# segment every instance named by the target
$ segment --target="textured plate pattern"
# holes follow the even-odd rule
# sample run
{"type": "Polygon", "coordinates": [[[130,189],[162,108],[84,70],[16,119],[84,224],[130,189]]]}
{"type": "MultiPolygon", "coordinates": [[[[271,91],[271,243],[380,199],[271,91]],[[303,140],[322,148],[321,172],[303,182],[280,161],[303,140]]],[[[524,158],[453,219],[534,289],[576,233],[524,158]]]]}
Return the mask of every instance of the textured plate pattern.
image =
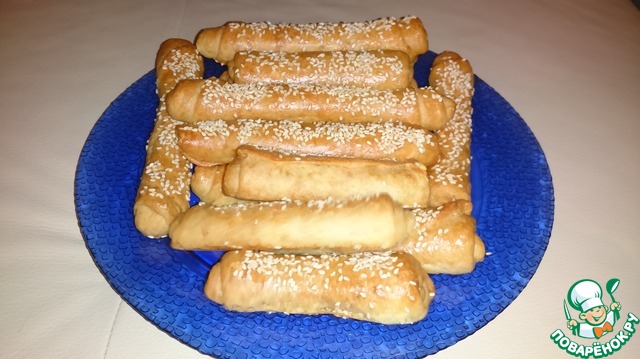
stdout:
{"type": "MultiPolygon", "coordinates": [[[[472,175],[474,214],[478,221],[478,233],[485,241],[489,255],[471,274],[459,276],[433,275],[437,293],[426,319],[416,324],[388,326],[324,315],[315,316],[229,312],[206,298],[201,291],[210,265],[218,260],[220,253],[196,253],[173,251],[166,239],[152,240],[144,237],[134,227],[132,208],[145,156],[145,142],[152,128],[157,103],[154,73],[150,72],[137,81],[112,103],[93,128],[80,155],[75,182],[75,201],[80,230],[97,265],[113,288],[139,313],[172,336],[204,353],[223,358],[332,358],[337,356],[359,358],[423,357],[454,344],[477,330],[494,318],[517,297],[537,269],[548,243],[553,219],[554,202],[551,176],[542,150],[524,121],[500,95],[480,79],[476,79],[473,143],[472,175]]],[[[424,86],[434,53],[421,56],[416,66],[416,80],[424,86]]],[[[207,61],[208,75],[220,72],[220,67],[207,61]]]]}

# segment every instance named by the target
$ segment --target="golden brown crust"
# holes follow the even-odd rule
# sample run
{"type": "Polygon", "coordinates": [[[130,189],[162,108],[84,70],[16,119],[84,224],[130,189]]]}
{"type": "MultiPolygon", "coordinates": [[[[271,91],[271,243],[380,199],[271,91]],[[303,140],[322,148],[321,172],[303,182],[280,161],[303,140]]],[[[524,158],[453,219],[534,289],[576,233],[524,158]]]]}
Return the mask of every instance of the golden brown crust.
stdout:
{"type": "Polygon", "coordinates": [[[413,86],[413,64],[406,53],[395,50],[376,50],[374,51],[320,51],[298,52],[270,52],[244,51],[236,53],[233,60],[228,63],[228,72],[231,82],[240,83],[304,84],[316,84],[320,85],[368,87],[376,89],[398,89],[413,86]]]}
{"type": "Polygon", "coordinates": [[[471,119],[474,78],[470,63],[453,52],[444,52],[437,56],[432,67],[429,79],[431,86],[442,95],[451,98],[456,104],[453,117],[437,135],[440,151],[440,161],[429,169],[430,181],[432,185],[432,192],[430,206],[435,207],[457,199],[470,200],[471,187],[469,174],[470,168],[471,119]]]}
{"type": "Polygon", "coordinates": [[[271,120],[297,120],[306,122],[325,121],[346,123],[375,122],[382,120],[397,121],[431,130],[441,130],[452,116],[455,108],[453,101],[440,95],[431,88],[410,88],[387,90],[380,90],[360,87],[340,86],[269,84],[246,84],[224,83],[215,78],[211,78],[204,80],[190,80],[179,83],[173,91],[167,95],[167,108],[170,115],[178,120],[190,123],[211,120],[234,120],[239,118],[271,120]]]}
{"type": "Polygon", "coordinates": [[[306,201],[332,197],[337,200],[347,200],[351,198],[363,198],[385,193],[402,206],[411,208],[427,206],[429,198],[429,187],[426,166],[413,162],[401,163],[360,159],[349,159],[313,156],[289,155],[271,151],[266,151],[246,146],[237,149],[236,159],[227,165],[222,185],[223,192],[230,196],[251,200],[273,201],[285,198],[306,201]]]}
{"type": "Polygon", "coordinates": [[[471,272],[475,267],[476,263],[482,261],[484,257],[484,245],[481,239],[475,234],[476,224],[475,220],[471,215],[471,202],[463,200],[450,202],[436,208],[424,209],[414,209],[410,211],[409,230],[409,239],[401,249],[413,255],[428,273],[462,274],[471,272]]]}
{"type": "Polygon", "coordinates": [[[167,40],[162,43],[157,54],[155,63],[157,80],[156,80],[158,96],[162,98],[174,88],[176,84],[185,79],[193,79],[202,78],[204,67],[202,60],[195,47],[191,42],[186,40],[173,38],[167,40]]]}
{"type": "Polygon", "coordinates": [[[430,302],[435,294],[435,287],[428,276],[413,257],[404,253],[361,253],[346,255],[300,255],[250,251],[231,251],[226,253],[212,269],[205,285],[206,296],[230,310],[250,312],[259,311],[275,311],[304,314],[327,314],[387,324],[399,324],[412,323],[423,319],[427,314],[430,302]]]}
{"type": "Polygon", "coordinates": [[[145,235],[151,237],[162,237],[167,235],[169,226],[174,217],[189,207],[189,185],[191,164],[181,153],[177,145],[177,139],[175,129],[177,122],[167,114],[164,99],[167,92],[171,90],[176,83],[186,78],[202,77],[203,67],[202,59],[190,42],[180,39],[169,39],[160,46],[156,60],[157,90],[160,98],[153,130],[148,141],[146,160],[134,206],[134,219],[136,227],[145,235]]]}
{"type": "Polygon", "coordinates": [[[348,201],[327,200],[307,201],[246,202],[222,206],[199,205],[193,207],[177,217],[170,226],[171,246],[176,249],[195,250],[218,250],[235,249],[276,250],[303,252],[340,252],[344,253],[373,250],[379,251],[397,247],[407,239],[407,219],[400,205],[394,202],[386,194],[375,197],[348,201]]]}
{"type": "Polygon", "coordinates": [[[237,52],[250,50],[261,51],[295,52],[316,51],[359,50],[370,50],[385,49],[402,51],[408,54],[413,62],[418,55],[425,53],[428,49],[427,33],[420,19],[410,16],[397,19],[393,18],[386,18],[363,22],[339,23],[283,24],[274,24],[267,22],[247,23],[235,21],[213,28],[203,29],[198,33],[195,42],[200,53],[223,64],[231,61],[237,52]]]}
{"type": "Polygon", "coordinates": [[[416,161],[428,166],[435,164],[439,155],[439,151],[433,138],[433,134],[421,128],[393,122],[367,123],[352,124],[348,123],[322,122],[307,123],[287,120],[278,121],[250,120],[241,119],[230,121],[216,120],[181,126],[177,128],[178,143],[184,154],[195,164],[206,166],[229,163],[235,158],[236,149],[242,144],[287,153],[305,155],[321,155],[333,157],[356,158],[402,162],[416,161]]]}

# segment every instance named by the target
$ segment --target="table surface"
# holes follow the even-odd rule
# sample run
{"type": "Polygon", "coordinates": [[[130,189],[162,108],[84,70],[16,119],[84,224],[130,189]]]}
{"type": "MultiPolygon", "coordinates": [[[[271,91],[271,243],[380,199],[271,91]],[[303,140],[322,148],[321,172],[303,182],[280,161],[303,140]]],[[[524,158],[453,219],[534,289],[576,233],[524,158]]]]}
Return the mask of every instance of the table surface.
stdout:
{"type": "MultiPolygon", "coordinates": [[[[0,80],[0,105],[2,109],[0,199],[0,226],[3,248],[0,252],[0,345],[3,358],[199,358],[203,355],[175,340],[141,317],[119,297],[97,269],[85,246],[77,224],[73,202],[74,173],[81,148],[96,120],[114,99],[133,82],[151,69],[159,43],[170,37],[193,39],[198,30],[231,20],[287,22],[354,21],[412,14],[422,19],[428,31],[431,51],[454,50],[470,60],[476,74],[496,89],[523,117],[544,149],[552,173],[555,190],[555,221],[549,245],[536,274],[521,294],[499,316],[476,333],[433,356],[440,359],[475,357],[513,358],[570,357],[549,339],[554,329],[566,329],[562,303],[572,283],[588,277],[602,284],[614,277],[622,280],[615,297],[622,305],[622,313],[640,313],[640,227],[636,224],[640,214],[640,160],[640,12],[630,0],[589,1],[404,1],[229,1],[127,1],[89,2],[3,1],[0,5],[0,80]]],[[[640,349],[640,338],[633,337],[613,358],[634,358],[640,349]]]]}

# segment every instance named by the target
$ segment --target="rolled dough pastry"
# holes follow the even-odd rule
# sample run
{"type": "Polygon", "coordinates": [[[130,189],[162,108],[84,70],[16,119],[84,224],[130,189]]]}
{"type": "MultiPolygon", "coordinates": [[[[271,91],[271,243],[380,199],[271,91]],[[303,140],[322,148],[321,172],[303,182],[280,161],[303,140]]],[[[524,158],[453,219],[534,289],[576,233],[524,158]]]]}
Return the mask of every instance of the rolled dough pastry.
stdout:
{"type": "Polygon", "coordinates": [[[236,53],[233,60],[227,64],[228,72],[231,82],[240,83],[308,84],[366,87],[378,89],[394,89],[405,88],[416,85],[413,76],[413,64],[406,53],[395,50],[375,50],[373,51],[321,51],[299,52],[269,52],[247,51],[236,53]]]}
{"type": "Polygon", "coordinates": [[[457,199],[471,200],[470,171],[470,159],[472,101],[474,86],[474,75],[469,62],[453,52],[443,52],[435,58],[429,77],[429,83],[442,95],[451,98],[456,104],[453,117],[437,135],[440,152],[439,162],[429,168],[429,175],[432,188],[430,206],[435,207],[457,199]]]}
{"type": "Polygon", "coordinates": [[[145,235],[149,237],[162,237],[167,236],[169,225],[174,218],[189,207],[189,185],[191,174],[191,164],[178,148],[175,130],[177,122],[166,113],[165,96],[178,82],[184,79],[201,78],[204,70],[202,58],[197,52],[194,45],[187,40],[177,39],[169,39],[162,43],[158,52],[156,60],[157,91],[160,99],[156,115],[155,124],[147,144],[147,153],[144,168],[134,206],[134,217],[136,228],[145,235]]]}
{"type": "Polygon", "coordinates": [[[247,146],[238,147],[236,158],[226,166],[222,187],[223,192],[230,196],[250,200],[273,201],[285,198],[305,201],[322,199],[331,197],[338,200],[347,200],[351,198],[365,198],[380,194],[387,194],[400,205],[412,208],[428,206],[429,197],[429,184],[425,165],[414,162],[398,163],[387,161],[380,161],[361,159],[350,159],[326,157],[289,155],[271,151],[266,151],[247,146]]]}
{"type": "Polygon", "coordinates": [[[291,24],[260,22],[249,23],[234,21],[218,27],[202,29],[198,34],[195,42],[200,53],[221,63],[225,64],[233,59],[235,53],[248,50],[290,52],[353,50],[373,50],[382,49],[399,50],[408,54],[412,61],[420,54],[425,53],[428,49],[427,33],[420,19],[412,16],[397,18],[385,18],[362,22],[291,24]]]}
{"type": "Polygon", "coordinates": [[[197,165],[209,166],[231,162],[235,158],[236,150],[242,144],[291,154],[384,160],[403,162],[416,161],[428,166],[436,163],[439,153],[433,134],[423,129],[396,122],[364,123],[305,122],[284,120],[280,121],[250,120],[241,119],[230,121],[218,120],[201,122],[177,127],[178,144],[187,158],[197,165]]]}
{"type": "Polygon", "coordinates": [[[234,120],[239,118],[273,120],[325,121],[346,123],[375,122],[382,120],[390,120],[397,121],[431,130],[441,130],[453,115],[455,105],[453,101],[439,94],[429,87],[380,90],[364,87],[342,86],[328,86],[312,84],[242,84],[223,82],[214,77],[203,80],[189,80],[180,82],[167,96],[167,108],[170,115],[178,120],[190,123],[209,120],[234,120]]]}
{"type": "Polygon", "coordinates": [[[248,312],[262,311],[307,314],[328,314],[386,324],[401,324],[412,323],[422,320],[427,314],[430,302],[435,294],[433,283],[414,258],[408,254],[387,252],[334,255],[327,254],[315,256],[311,255],[279,254],[267,252],[235,250],[226,253],[212,269],[206,282],[204,291],[207,297],[230,310],[248,312]]]}
{"type": "Polygon", "coordinates": [[[201,205],[192,207],[172,221],[170,229],[171,246],[176,249],[193,250],[220,250],[235,249],[278,250],[294,252],[316,253],[331,252],[383,251],[400,246],[407,238],[407,218],[401,206],[393,201],[387,194],[369,198],[346,201],[339,201],[331,199],[312,201],[294,201],[254,202],[238,203],[222,206],[201,205]]]}

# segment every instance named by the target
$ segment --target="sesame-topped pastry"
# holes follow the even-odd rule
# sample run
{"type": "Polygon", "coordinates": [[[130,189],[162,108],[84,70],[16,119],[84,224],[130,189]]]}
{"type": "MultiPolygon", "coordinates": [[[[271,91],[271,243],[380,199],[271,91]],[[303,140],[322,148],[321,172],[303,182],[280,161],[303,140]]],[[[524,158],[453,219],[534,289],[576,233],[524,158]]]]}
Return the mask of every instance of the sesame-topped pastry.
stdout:
{"type": "Polygon", "coordinates": [[[228,252],[213,267],[206,282],[204,291],[207,297],[229,310],[249,312],[261,311],[303,314],[328,314],[386,324],[405,324],[420,321],[427,315],[430,302],[435,294],[435,287],[428,276],[413,257],[405,253],[382,252],[370,253],[309,255],[279,254],[267,252],[237,250],[228,252]]]}
{"type": "Polygon", "coordinates": [[[198,165],[208,166],[229,163],[235,158],[237,148],[242,145],[247,145],[291,154],[383,160],[402,162],[416,161],[428,166],[436,163],[439,153],[433,134],[427,130],[397,122],[359,123],[316,122],[308,123],[286,120],[276,121],[239,119],[231,121],[215,120],[177,126],[178,145],[189,160],[198,165]]]}
{"type": "Polygon", "coordinates": [[[428,87],[387,90],[379,90],[365,87],[285,84],[246,84],[224,83],[215,78],[210,78],[205,80],[189,80],[180,82],[167,97],[167,108],[170,115],[178,120],[191,123],[215,119],[232,120],[240,118],[274,120],[290,119],[308,122],[325,121],[345,123],[366,122],[376,122],[380,120],[392,120],[433,130],[442,129],[452,116],[455,108],[454,102],[428,87]]]}
{"type": "Polygon", "coordinates": [[[402,246],[401,250],[413,255],[428,273],[462,274],[471,272],[477,263],[483,260],[485,255],[485,247],[483,241],[475,234],[476,224],[475,220],[471,215],[471,202],[463,200],[449,202],[439,207],[426,209],[420,208],[410,210],[409,231],[409,240],[402,246]]]}
{"type": "Polygon", "coordinates": [[[363,198],[385,193],[402,206],[412,208],[428,206],[429,186],[426,167],[416,162],[407,162],[401,163],[361,159],[350,159],[315,156],[302,156],[262,150],[247,146],[238,147],[236,158],[226,166],[222,187],[224,193],[233,197],[251,200],[272,201],[284,198],[306,201],[331,197],[337,200],[347,200],[351,198],[363,198]]]}
{"type": "Polygon", "coordinates": [[[222,184],[225,171],[226,165],[218,165],[214,166],[195,166],[191,179],[191,190],[199,199],[202,202],[213,205],[222,205],[234,203],[240,201],[239,199],[225,195],[222,191],[222,184]]]}
{"type": "Polygon", "coordinates": [[[187,79],[200,79],[203,77],[204,67],[202,56],[199,55],[193,44],[188,40],[174,38],[166,40],[161,44],[157,54],[155,63],[156,73],[156,80],[157,94],[161,100],[181,81],[187,79]]]}
{"type": "Polygon", "coordinates": [[[453,117],[437,135],[440,151],[440,161],[429,169],[429,173],[432,190],[430,206],[434,207],[458,199],[470,200],[471,196],[470,173],[470,160],[472,101],[474,86],[474,75],[469,62],[453,52],[444,52],[436,57],[430,72],[429,82],[434,89],[444,96],[451,98],[456,104],[453,117]]]}
{"type": "Polygon", "coordinates": [[[200,53],[221,63],[225,64],[233,59],[235,53],[248,50],[290,52],[356,50],[373,50],[382,49],[399,50],[407,53],[412,61],[419,55],[428,51],[428,44],[427,33],[420,19],[413,16],[397,18],[384,18],[362,22],[355,22],[292,24],[261,22],[248,23],[233,21],[218,27],[203,29],[198,33],[195,42],[200,53]]]}
{"type": "Polygon", "coordinates": [[[191,164],[178,148],[175,130],[177,122],[167,114],[165,103],[165,96],[177,83],[184,79],[202,78],[204,69],[202,59],[191,42],[180,39],[170,39],[163,42],[158,51],[156,61],[157,92],[160,99],[153,130],[148,140],[146,160],[134,206],[135,224],[139,231],[149,237],[162,237],[167,236],[169,225],[174,218],[189,207],[189,187],[191,164]]]}
{"type": "Polygon", "coordinates": [[[413,64],[406,53],[395,50],[374,50],[370,51],[320,51],[298,52],[270,52],[244,51],[236,53],[233,60],[228,63],[228,75],[231,82],[240,83],[263,83],[312,84],[368,87],[378,89],[394,89],[410,87],[416,85],[413,76],[413,64]]]}
{"type": "Polygon", "coordinates": [[[343,201],[331,199],[309,201],[287,200],[268,202],[245,202],[221,206],[201,205],[192,207],[175,219],[170,228],[171,246],[176,249],[193,250],[215,250],[238,249],[275,250],[315,253],[333,252],[382,251],[397,247],[407,239],[407,218],[401,205],[394,202],[387,194],[372,197],[343,201]]]}

